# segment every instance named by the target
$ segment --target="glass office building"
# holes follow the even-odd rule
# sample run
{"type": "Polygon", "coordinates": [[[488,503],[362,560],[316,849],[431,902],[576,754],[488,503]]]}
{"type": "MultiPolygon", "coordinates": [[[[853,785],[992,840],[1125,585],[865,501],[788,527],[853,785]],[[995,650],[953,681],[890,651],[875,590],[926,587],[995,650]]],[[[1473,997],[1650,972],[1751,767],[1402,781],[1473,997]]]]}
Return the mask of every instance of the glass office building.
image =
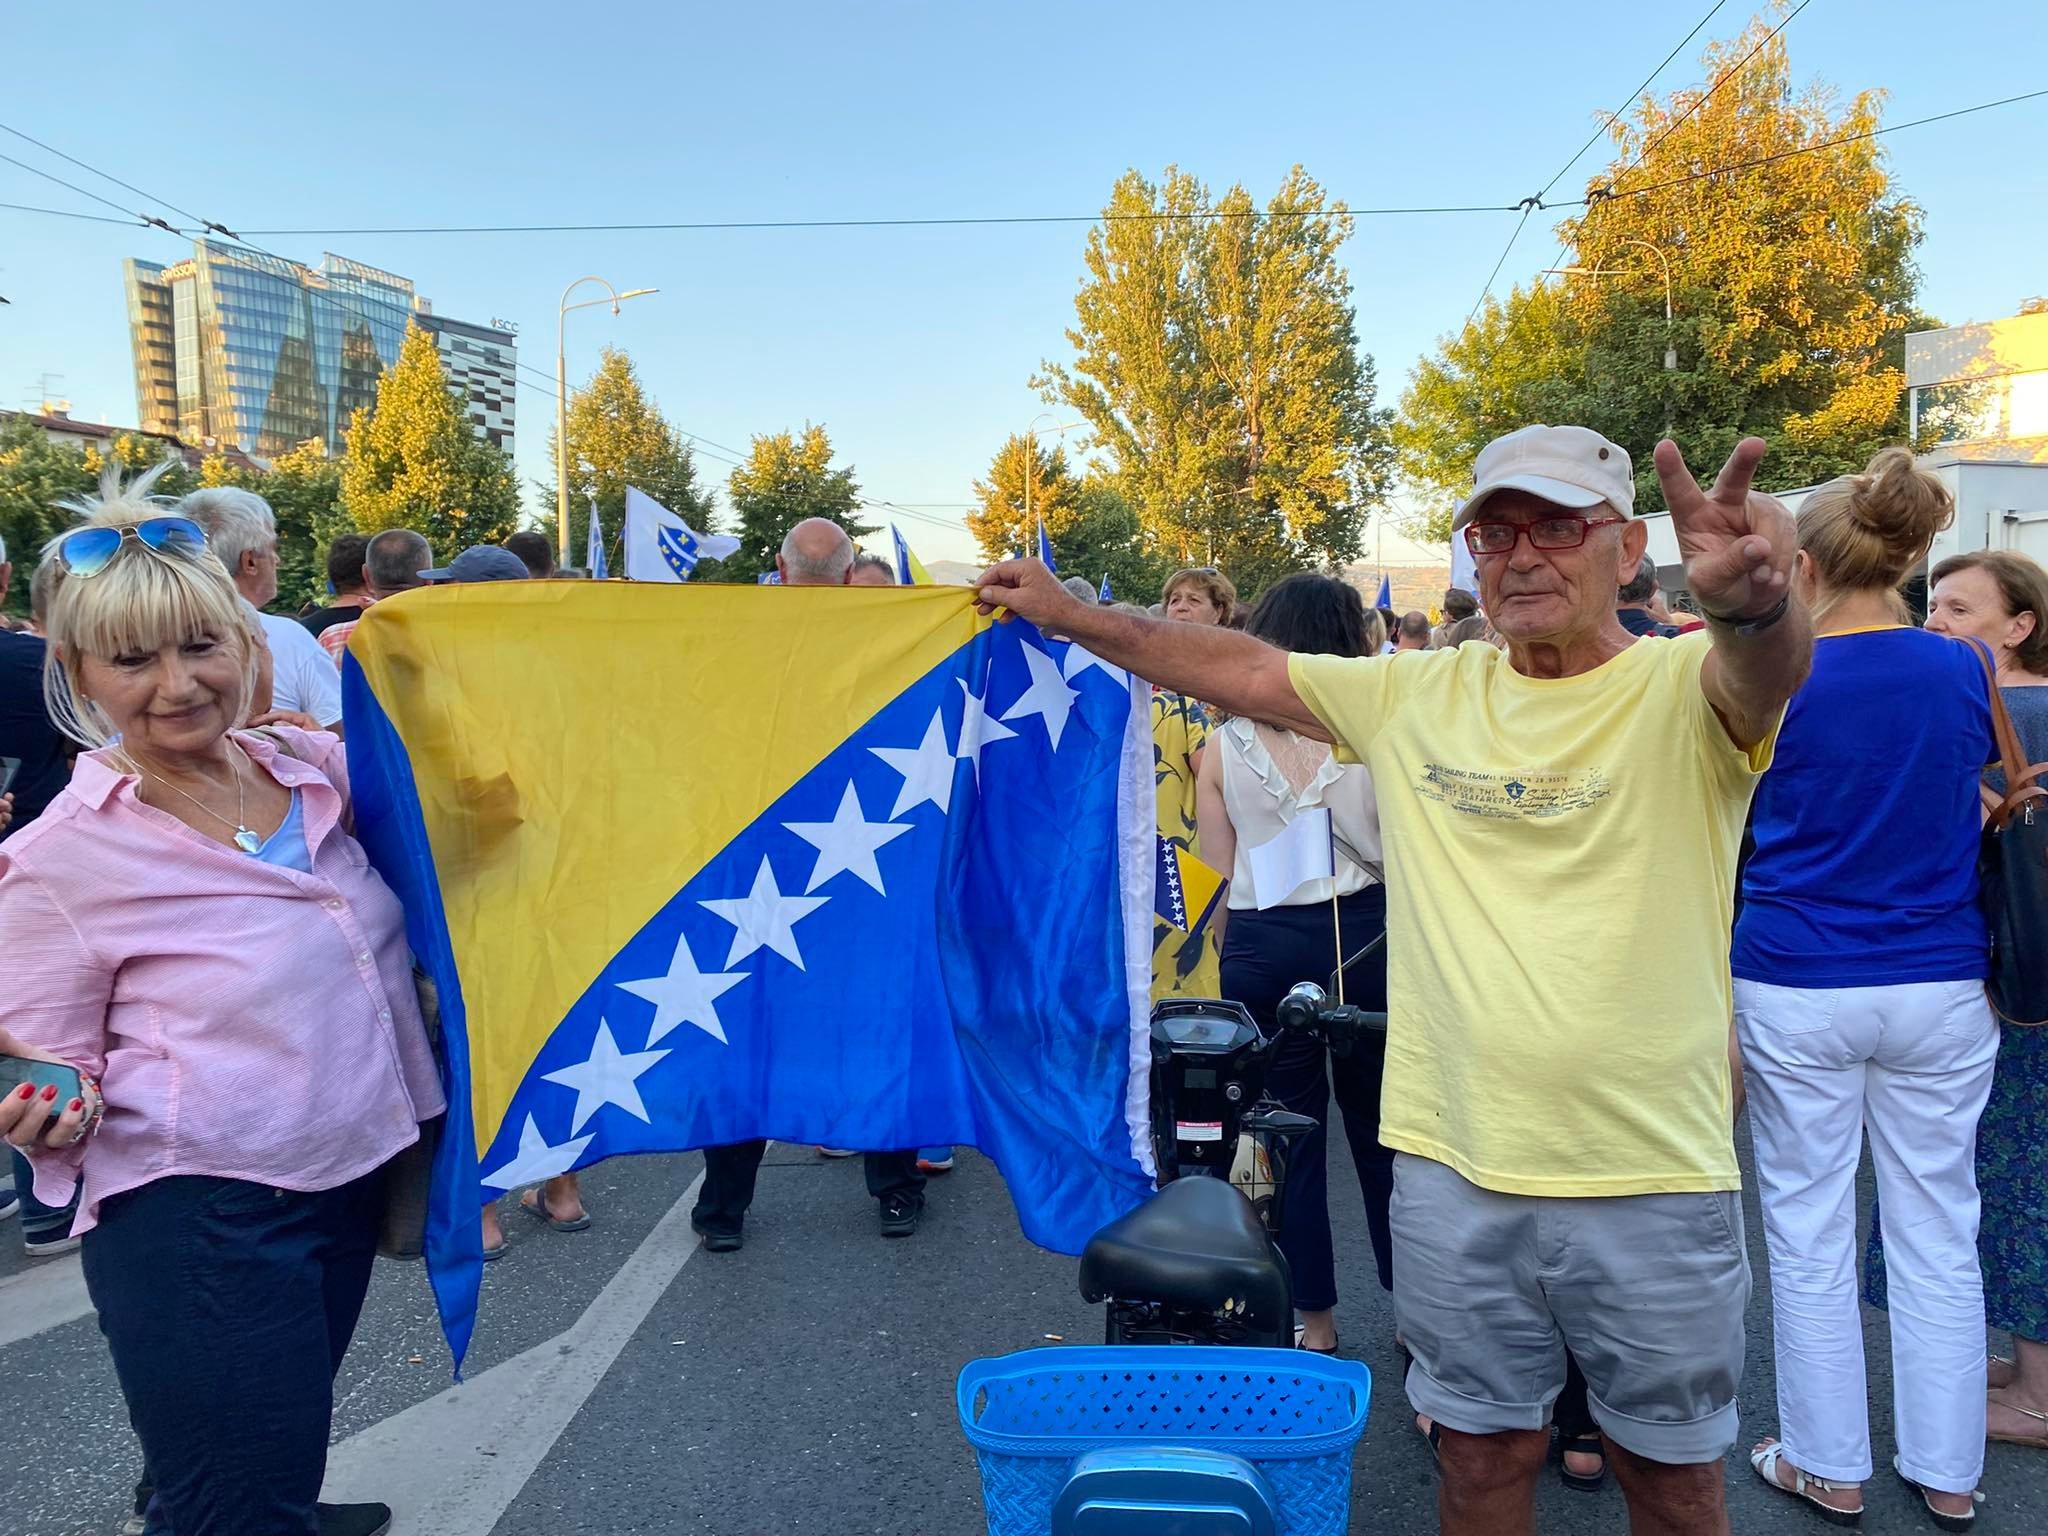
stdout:
{"type": "Polygon", "coordinates": [[[338,454],[355,409],[374,406],[378,377],[396,360],[409,322],[425,308],[407,279],[329,253],[316,269],[212,239],[199,239],[191,259],[168,266],[132,259],[123,264],[142,429],[169,432],[194,445],[234,447],[271,459],[312,438],[338,454]]]}

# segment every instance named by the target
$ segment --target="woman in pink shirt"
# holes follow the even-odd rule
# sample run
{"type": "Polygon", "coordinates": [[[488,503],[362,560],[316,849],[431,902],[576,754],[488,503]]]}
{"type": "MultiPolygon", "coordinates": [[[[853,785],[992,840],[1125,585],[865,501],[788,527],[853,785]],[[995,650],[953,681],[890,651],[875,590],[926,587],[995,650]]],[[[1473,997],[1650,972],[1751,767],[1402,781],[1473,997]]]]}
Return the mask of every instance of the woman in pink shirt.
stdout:
{"type": "Polygon", "coordinates": [[[367,1291],[382,1207],[381,1170],[445,1104],[419,1011],[400,906],[351,835],[344,755],[334,736],[284,727],[245,731],[257,659],[233,583],[192,522],[162,513],[144,482],[86,508],[86,522],[52,546],[66,573],[50,614],[46,692],[55,721],[85,746],[70,783],[37,820],[0,846],[0,939],[19,984],[0,994],[0,1051],[65,1061],[97,1085],[70,1102],[11,1096],[0,1105],[0,1136],[31,1153],[39,1198],[62,1205],[80,1182],[84,1274],[157,1490],[159,1522],[180,1536],[383,1531],[391,1516],[381,1504],[317,1511],[337,1370],[367,1291]]]}

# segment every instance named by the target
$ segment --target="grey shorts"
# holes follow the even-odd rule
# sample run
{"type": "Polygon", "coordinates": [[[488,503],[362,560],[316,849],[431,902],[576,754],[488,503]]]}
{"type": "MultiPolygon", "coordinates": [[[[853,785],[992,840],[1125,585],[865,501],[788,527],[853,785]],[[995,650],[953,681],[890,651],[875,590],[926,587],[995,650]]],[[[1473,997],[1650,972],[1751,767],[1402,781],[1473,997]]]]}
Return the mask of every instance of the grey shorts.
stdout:
{"type": "Polygon", "coordinates": [[[1738,1430],[1736,1395],[1744,1363],[1744,1316],[1751,1288],[1738,1191],[1576,1198],[1511,1195],[1482,1189],[1441,1163],[1403,1152],[1396,1156],[1391,1216],[1396,1324],[1414,1359],[1406,1389],[1415,1410],[1466,1434],[1542,1429],[1564,1381],[1567,1343],[1587,1379],[1591,1413],[1609,1438],[1640,1457],[1668,1465],[1718,1460],[1734,1444],[1738,1430]]]}

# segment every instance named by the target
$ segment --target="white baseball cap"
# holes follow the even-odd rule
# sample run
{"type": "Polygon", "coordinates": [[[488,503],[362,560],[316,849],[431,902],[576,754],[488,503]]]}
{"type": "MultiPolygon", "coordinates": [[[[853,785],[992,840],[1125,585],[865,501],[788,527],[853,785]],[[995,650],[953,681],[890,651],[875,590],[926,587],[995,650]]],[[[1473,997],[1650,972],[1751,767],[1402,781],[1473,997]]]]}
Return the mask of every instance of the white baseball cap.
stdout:
{"type": "Polygon", "coordinates": [[[1633,514],[1634,480],[1628,452],[1590,429],[1574,426],[1531,425],[1494,439],[1479,452],[1474,465],[1475,489],[1454,514],[1453,529],[1460,529],[1473,520],[1487,498],[1504,489],[1518,489],[1565,508],[1586,509],[1605,503],[1625,517],[1633,514]]]}

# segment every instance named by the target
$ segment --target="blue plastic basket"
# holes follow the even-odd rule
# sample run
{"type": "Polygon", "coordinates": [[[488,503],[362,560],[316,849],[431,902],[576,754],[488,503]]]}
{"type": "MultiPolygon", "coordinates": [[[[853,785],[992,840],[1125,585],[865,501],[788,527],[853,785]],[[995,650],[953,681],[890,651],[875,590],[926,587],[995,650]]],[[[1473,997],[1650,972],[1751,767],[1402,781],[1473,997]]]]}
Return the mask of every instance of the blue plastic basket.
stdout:
{"type": "Polygon", "coordinates": [[[1167,1345],[1043,1348],[968,1363],[957,1380],[957,1402],[963,1431],[977,1451],[990,1536],[1047,1536],[1053,1507],[1075,1458],[1089,1451],[1125,1446],[1170,1445],[1228,1452],[1254,1464],[1269,1483],[1280,1511],[1282,1536],[1344,1536],[1349,1524],[1352,1452],[1367,1423],[1371,1377],[1364,1364],[1287,1350],[1167,1345]]]}

